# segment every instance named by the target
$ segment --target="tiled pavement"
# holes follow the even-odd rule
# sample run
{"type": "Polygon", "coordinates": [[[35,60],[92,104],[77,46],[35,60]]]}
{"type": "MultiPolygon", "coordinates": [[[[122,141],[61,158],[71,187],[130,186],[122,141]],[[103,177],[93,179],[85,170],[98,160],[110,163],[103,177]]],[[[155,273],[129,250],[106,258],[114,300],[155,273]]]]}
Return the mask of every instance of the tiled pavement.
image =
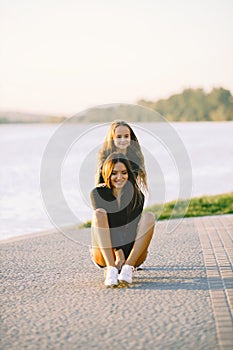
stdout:
{"type": "Polygon", "coordinates": [[[232,253],[233,215],[184,219],[171,233],[167,229],[168,221],[158,222],[150,248],[150,253],[143,270],[135,272],[133,285],[129,288],[106,289],[103,284],[103,273],[91,263],[87,245],[90,245],[90,230],[74,230],[69,239],[60,233],[37,235],[9,241],[1,244],[1,258],[2,300],[1,311],[2,315],[0,349],[5,350],[27,349],[32,350],[84,350],[88,349],[141,350],[233,350],[232,308],[233,286],[232,253]]]}
{"type": "Polygon", "coordinates": [[[221,349],[233,349],[233,266],[232,262],[233,258],[233,248],[232,244],[233,232],[233,215],[221,217],[223,216],[199,218],[195,220],[201,243],[206,269],[207,277],[214,315],[219,343],[221,349]]]}

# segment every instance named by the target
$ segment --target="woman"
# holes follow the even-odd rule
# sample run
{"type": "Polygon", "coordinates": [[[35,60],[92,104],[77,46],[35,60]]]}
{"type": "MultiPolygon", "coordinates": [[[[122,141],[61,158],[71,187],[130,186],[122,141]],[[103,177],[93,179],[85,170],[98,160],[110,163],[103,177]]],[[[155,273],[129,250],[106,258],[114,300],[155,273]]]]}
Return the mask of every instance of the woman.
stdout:
{"type": "Polygon", "coordinates": [[[128,123],[124,121],[114,121],[111,125],[104,140],[103,145],[99,153],[98,162],[98,168],[96,176],[96,186],[104,182],[101,171],[103,163],[108,156],[112,153],[116,151],[125,154],[128,158],[131,164],[134,174],[136,177],[139,185],[142,189],[147,190],[147,184],[145,167],[144,163],[144,159],[139,142],[134,132],[128,123]]]}
{"type": "Polygon", "coordinates": [[[132,275],[134,268],[139,266],[145,261],[149,244],[153,234],[155,219],[153,213],[146,213],[141,215],[144,203],[144,195],[140,190],[128,159],[124,154],[113,152],[105,161],[102,168],[102,174],[105,186],[97,187],[92,190],[91,195],[92,204],[95,211],[92,224],[92,252],[94,262],[100,266],[107,268],[105,283],[106,286],[115,286],[120,282],[132,283],[132,275]]]}

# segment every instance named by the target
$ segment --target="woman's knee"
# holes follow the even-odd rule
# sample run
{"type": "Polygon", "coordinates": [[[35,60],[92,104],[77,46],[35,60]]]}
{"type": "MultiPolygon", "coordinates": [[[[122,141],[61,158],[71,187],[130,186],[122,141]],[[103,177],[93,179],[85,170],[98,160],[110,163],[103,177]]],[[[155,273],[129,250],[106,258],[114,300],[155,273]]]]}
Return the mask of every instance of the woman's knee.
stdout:
{"type": "Polygon", "coordinates": [[[97,224],[107,220],[107,212],[102,208],[97,208],[94,212],[94,223],[98,226],[97,224]]]}
{"type": "Polygon", "coordinates": [[[97,208],[94,212],[94,216],[98,219],[101,219],[106,217],[107,215],[107,213],[105,209],[101,208],[97,208]]]}
{"type": "Polygon", "coordinates": [[[143,221],[150,227],[154,226],[155,222],[155,215],[151,212],[147,212],[143,214],[142,217],[143,221]]]}

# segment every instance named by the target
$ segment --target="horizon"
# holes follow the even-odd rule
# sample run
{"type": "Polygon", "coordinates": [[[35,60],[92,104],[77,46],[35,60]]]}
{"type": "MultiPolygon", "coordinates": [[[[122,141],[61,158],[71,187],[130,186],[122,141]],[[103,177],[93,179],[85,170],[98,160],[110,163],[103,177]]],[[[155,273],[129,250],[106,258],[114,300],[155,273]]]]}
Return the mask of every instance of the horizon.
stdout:
{"type": "Polygon", "coordinates": [[[120,0],[116,3],[100,0],[98,4],[91,1],[71,0],[67,3],[63,0],[58,3],[53,0],[43,0],[39,3],[33,4],[28,0],[23,0],[19,3],[12,0],[8,2],[0,0],[1,11],[0,18],[0,38],[2,45],[0,72],[1,76],[0,97],[0,110],[22,113],[61,115],[72,115],[94,107],[112,103],[135,104],[141,99],[156,101],[160,99],[166,99],[172,95],[181,93],[186,88],[201,88],[205,91],[209,91],[216,87],[223,87],[233,93],[233,68],[232,64],[233,50],[232,40],[233,24],[231,17],[233,10],[233,1],[207,0],[204,3],[200,0],[188,3],[184,0],[171,1],[147,0],[143,3],[130,0],[120,0]]]}
{"type": "MultiPolygon", "coordinates": [[[[73,113],[56,113],[42,112],[34,110],[9,110],[11,109],[5,110],[0,108],[0,113],[18,114],[22,114],[38,116],[47,117],[65,117],[69,118],[77,114],[80,114],[89,110],[97,108],[104,108],[102,107],[107,106],[106,108],[110,107],[111,105],[115,105],[115,103],[106,103],[108,104],[103,104],[91,106],[73,113]]],[[[171,94],[164,98],[160,98],[165,100],[168,99],[174,95],[178,94],[182,94],[182,92],[186,89],[182,89],[184,90],[178,92],[174,92],[174,94],[171,94]]],[[[219,86],[213,86],[211,89],[207,90],[202,89],[206,93],[209,93],[212,89],[217,88],[221,88],[225,89],[225,87],[219,86]]],[[[134,103],[127,103],[119,102],[119,105],[136,105],[141,106],[136,103],[137,101],[134,103]]],[[[197,88],[203,89],[199,87],[194,88],[190,87],[187,89],[199,89],[197,88]]],[[[230,91],[231,95],[233,95],[232,91],[228,89],[226,89],[230,91]]],[[[153,102],[156,102],[160,100],[159,98],[158,100],[154,100],[153,102]]],[[[150,101],[146,99],[145,99],[143,100],[150,101]]]]}

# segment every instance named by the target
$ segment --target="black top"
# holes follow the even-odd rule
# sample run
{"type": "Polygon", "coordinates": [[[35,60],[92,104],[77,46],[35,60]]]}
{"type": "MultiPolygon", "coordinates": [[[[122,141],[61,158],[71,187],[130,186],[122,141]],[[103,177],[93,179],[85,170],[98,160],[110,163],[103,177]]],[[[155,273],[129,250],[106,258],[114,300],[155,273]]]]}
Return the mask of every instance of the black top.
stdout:
{"type": "Polygon", "coordinates": [[[94,209],[100,208],[104,209],[107,213],[110,230],[112,245],[113,248],[119,249],[123,246],[129,243],[134,241],[136,237],[138,223],[140,219],[143,208],[144,202],[144,196],[141,191],[142,201],[136,207],[132,209],[132,205],[131,201],[132,197],[132,186],[129,182],[125,185],[124,192],[121,197],[121,201],[119,206],[115,196],[113,195],[112,190],[107,187],[97,187],[92,190],[90,195],[92,203],[94,209]]]}

